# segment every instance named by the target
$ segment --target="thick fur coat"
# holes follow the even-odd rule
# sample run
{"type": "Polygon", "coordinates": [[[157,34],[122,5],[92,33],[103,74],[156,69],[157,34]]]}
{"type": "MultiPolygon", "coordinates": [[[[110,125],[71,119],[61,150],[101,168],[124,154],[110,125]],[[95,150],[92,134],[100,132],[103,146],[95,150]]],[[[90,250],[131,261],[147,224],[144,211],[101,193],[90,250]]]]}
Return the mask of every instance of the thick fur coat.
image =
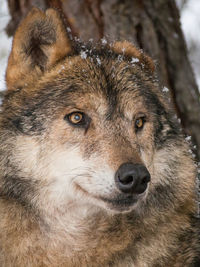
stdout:
{"type": "Polygon", "coordinates": [[[44,12],[34,8],[23,21],[16,32],[6,74],[7,88],[0,115],[0,267],[7,267],[81,267],[85,266],[146,267],[189,267],[200,266],[200,235],[199,222],[194,216],[196,212],[195,197],[195,184],[196,170],[188,146],[181,133],[180,126],[176,120],[167,99],[162,93],[154,76],[154,65],[151,59],[128,42],[116,42],[110,45],[103,43],[98,45],[74,43],[68,37],[59,14],[54,10],[50,9],[44,12]],[[149,173],[150,181],[143,181],[145,185],[143,192],[122,192],[116,180],[116,173],[124,163],[141,165],[149,173]]]}

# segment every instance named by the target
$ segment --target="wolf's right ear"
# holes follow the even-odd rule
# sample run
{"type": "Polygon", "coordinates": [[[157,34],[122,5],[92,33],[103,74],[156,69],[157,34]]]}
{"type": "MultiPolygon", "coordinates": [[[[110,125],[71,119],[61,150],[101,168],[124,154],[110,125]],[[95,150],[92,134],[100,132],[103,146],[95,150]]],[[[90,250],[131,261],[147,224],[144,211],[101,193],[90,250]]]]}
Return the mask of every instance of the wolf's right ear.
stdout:
{"type": "Polygon", "coordinates": [[[6,75],[7,89],[15,89],[23,86],[23,84],[28,83],[41,75],[45,71],[49,69],[61,59],[72,52],[72,47],[63,23],[58,12],[53,9],[49,9],[45,12],[44,12],[34,7],[22,22],[15,33],[11,53],[9,57],[6,75]]]}

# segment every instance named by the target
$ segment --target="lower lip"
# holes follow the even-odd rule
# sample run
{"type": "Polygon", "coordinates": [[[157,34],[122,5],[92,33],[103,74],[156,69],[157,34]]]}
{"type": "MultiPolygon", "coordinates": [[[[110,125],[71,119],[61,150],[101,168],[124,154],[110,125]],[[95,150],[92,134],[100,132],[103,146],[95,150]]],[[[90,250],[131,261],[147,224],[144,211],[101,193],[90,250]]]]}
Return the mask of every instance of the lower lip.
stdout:
{"type": "Polygon", "coordinates": [[[130,208],[135,206],[141,197],[141,195],[138,197],[129,196],[125,198],[123,197],[118,197],[113,199],[103,198],[101,199],[105,202],[108,203],[110,208],[113,209],[121,211],[125,210],[129,210],[130,208]]]}

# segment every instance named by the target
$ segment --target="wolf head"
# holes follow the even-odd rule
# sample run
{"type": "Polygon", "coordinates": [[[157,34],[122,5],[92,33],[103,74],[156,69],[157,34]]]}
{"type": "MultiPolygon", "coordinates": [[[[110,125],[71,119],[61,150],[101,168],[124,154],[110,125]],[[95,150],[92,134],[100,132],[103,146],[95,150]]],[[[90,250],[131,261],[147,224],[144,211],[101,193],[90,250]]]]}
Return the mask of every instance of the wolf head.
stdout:
{"type": "Polygon", "coordinates": [[[0,123],[1,146],[0,151],[0,194],[6,199],[18,202],[26,207],[49,211],[66,209],[74,205],[95,207],[108,211],[120,212],[137,211],[149,211],[152,207],[157,210],[172,207],[176,207],[176,203],[185,203],[188,196],[193,194],[194,178],[194,169],[187,152],[188,148],[181,136],[178,123],[174,119],[168,102],[161,92],[154,76],[154,65],[151,59],[128,42],[116,42],[110,45],[102,43],[97,45],[76,43],[72,42],[67,35],[61,19],[55,10],[49,9],[44,13],[37,9],[33,9],[19,26],[14,38],[12,50],[9,58],[6,76],[8,90],[2,108],[0,123]]]}

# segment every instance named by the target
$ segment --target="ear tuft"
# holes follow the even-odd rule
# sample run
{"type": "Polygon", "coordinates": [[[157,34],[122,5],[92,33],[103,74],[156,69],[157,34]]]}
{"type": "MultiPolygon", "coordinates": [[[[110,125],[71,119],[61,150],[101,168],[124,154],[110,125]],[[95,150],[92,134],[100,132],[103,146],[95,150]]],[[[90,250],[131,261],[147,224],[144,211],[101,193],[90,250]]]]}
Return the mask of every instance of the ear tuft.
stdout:
{"type": "Polygon", "coordinates": [[[113,49],[116,53],[121,54],[123,53],[126,56],[131,58],[135,58],[139,60],[141,64],[142,62],[146,68],[147,69],[151,72],[153,73],[155,69],[155,66],[152,59],[148,56],[142,52],[134,46],[130,42],[126,41],[118,41],[113,44],[113,49]]]}
{"type": "Polygon", "coordinates": [[[65,56],[71,53],[72,49],[70,42],[61,19],[58,12],[52,9],[48,9],[45,13],[36,8],[33,8],[19,26],[14,36],[12,50],[8,62],[6,77],[7,85],[8,89],[13,89],[21,86],[28,81],[31,77],[41,75],[41,73],[51,68],[54,64],[65,56]]]}

